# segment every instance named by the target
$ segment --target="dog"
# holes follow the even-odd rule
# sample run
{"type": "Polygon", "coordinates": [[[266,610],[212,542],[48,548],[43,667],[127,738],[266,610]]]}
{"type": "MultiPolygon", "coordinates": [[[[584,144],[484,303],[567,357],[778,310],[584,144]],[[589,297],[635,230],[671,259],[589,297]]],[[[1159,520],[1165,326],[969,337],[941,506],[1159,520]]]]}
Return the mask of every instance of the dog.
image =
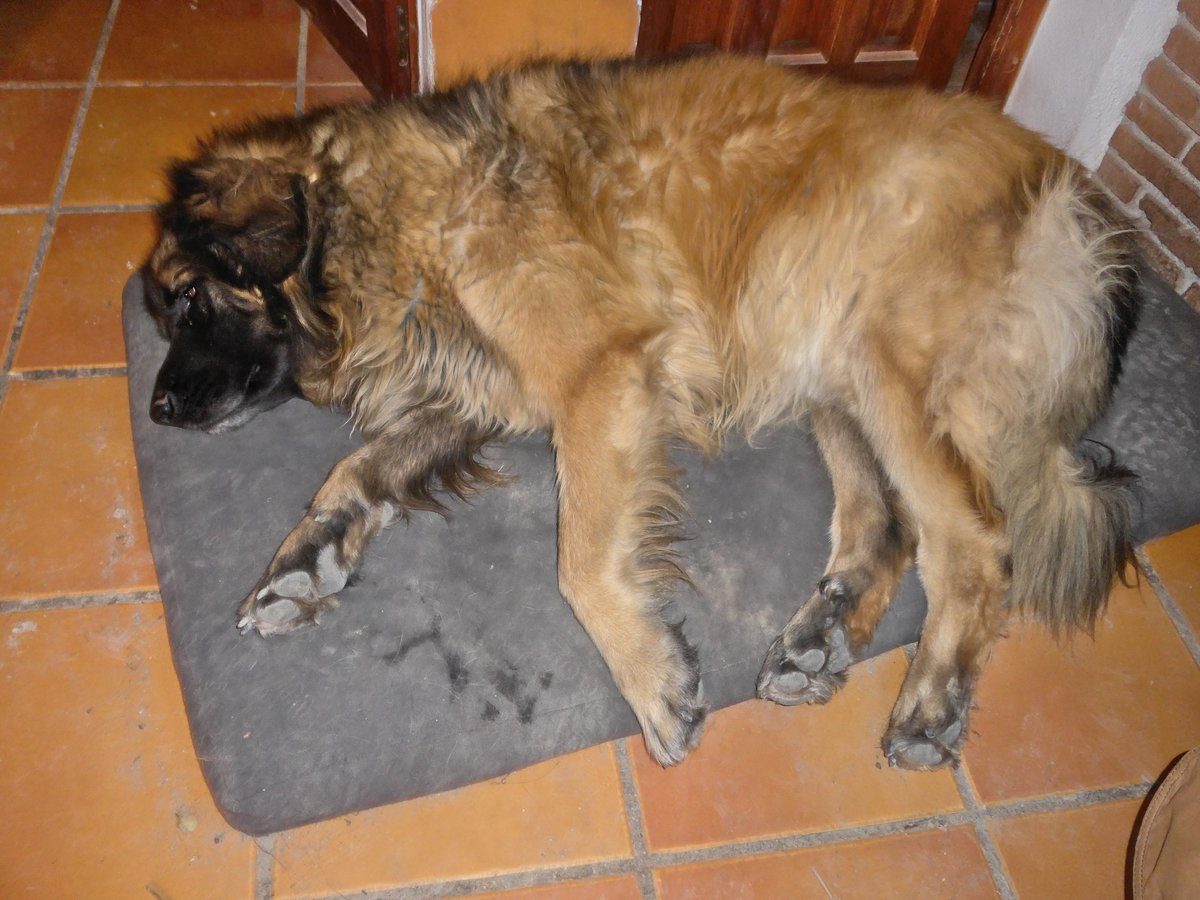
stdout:
{"type": "Polygon", "coordinates": [[[974,683],[1011,610],[1032,614],[1056,632],[1092,626],[1131,558],[1128,470],[1079,442],[1109,401],[1138,311],[1142,265],[1134,235],[1081,167],[977,98],[812,79],[748,58],[719,55],[652,64],[616,61],[532,64],[443,93],[385,104],[332,108],[220,130],[168,170],[169,199],[157,209],[162,233],[148,263],[147,303],[170,344],[151,398],[150,416],[162,424],[222,433],[293,397],[348,411],[369,440],[338,464],[236,613],[239,628],[274,636],[316,622],[358,567],[369,540],[396,518],[497,481],[478,453],[504,436],[548,432],[557,464],[559,586],[639,721],[649,753],[663,766],[679,763],[700,738],[706,713],[696,651],[662,612],[669,589],[684,575],[672,551],[683,509],[668,451],[678,440],[717,453],[725,436],[807,416],[835,487],[831,558],[817,586],[767,651],[756,692],[776,704],[825,703],[845,681],[854,652],[868,643],[904,572],[915,560],[930,603],[925,627],[881,744],[893,765],[932,770],[960,756],[974,683]]]}

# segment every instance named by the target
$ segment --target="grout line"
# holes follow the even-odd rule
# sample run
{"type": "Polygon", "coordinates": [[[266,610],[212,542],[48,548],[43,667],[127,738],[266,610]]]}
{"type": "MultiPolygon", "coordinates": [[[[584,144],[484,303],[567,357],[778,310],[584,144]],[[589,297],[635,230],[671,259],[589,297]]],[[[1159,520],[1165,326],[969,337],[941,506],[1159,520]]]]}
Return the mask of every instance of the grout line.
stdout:
{"type": "Polygon", "coordinates": [[[657,893],[650,868],[647,863],[648,853],[642,809],[628,747],[629,737],[615,742],[615,750],[618,764],[622,797],[624,802],[626,820],[634,853],[639,890],[645,900],[655,900],[657,893]]]}
{"type": "Polygon", "coordinates": [[[975,814],[974,830],[984,856],[989,872],[999,895],[1005,900],[1015,900],[1016,894],[1008,875],[1001,855],[987,827],[985,819],[979,815],[981,806],[964,768],[961,764],[953,766],[952,773],[955,784],[964,805],[969,813],[975,814]]]}
{"type": "Polygon", "coordinates": [[[267,87],[290,88],[294,86],[294,82],[290,80],[259,80],[163,80],[159,81],[151,80],[115,80],[98,82],[98,87],[109,88],[177,88],[242,87],[267,87]]]}
{"type": "Polygon", "coordinates": [[[157,589],[148,591],[115,592],[91,594],[70,594],[38,599],[16,599],[0,601],[0,614],[20,614],[49,610],[76,609],[105,606],[146,604],[160,602],[161,598],[157,589]]]}
{"type": "Polygon", "coordinates": [[[56,379],[68,379],[125,376],[128,368],[124,365],[106,366],[58,367],[10,371],[8,375],[11,382],[32,382],[56,379]]]}
{"type": "Polygon", "coordinates": [[[771,838],[765,838],[687,850],[661,851],[650,855],[650,861],[655,868],[703,862],[723,861],[753,856],[833,845],[875,838],[910,834],[935,829],[942,829],[971,823],[971,816],[964,811],[868,825],[856,826],[771,838]]]}
{"type": "Polygon", "coordinates": [[[4,377],[0,382],[0,404],[7,392],[9,375],[27,319],[34,294],[54,231],[71,168],[77,151],[84,124],[97,81],[99,72],[120,4],[120,0],[111,0],[89,71],[87,81],[79,101],[55,184],[51,202],[43,227],[33,262],[20,299],[10,335],[9,346],[4,358],[2,372],[4,377]]]}
{"type": "MultiPolygon", "coordinates": [[[[296,83],[292,80],[98,80],[95,86],[106,88],[114,87],[121,88],[226,87],[272,87],[291,88],[296,83]]],[[[79,90],[87,87],[87,82],[0,82],[0,90],[54,90],[70,89],[79,90]]],[[[345,87],[360,86],[362,82],[348,80],[344,81],[318,82],[318,86],[345,87]]]]}
{"type": "Polygon", "coordinates": [[[1144,546],[1135,549],[1135,556],[1164,609],[1196,664],[1200,667],[1200,643],[1194,633],[1188,620],[1159,577],[1144,546]]]}
{"type": "MultiPolygon", "coordinates": [[[[1148,793],[1152,783],[1146,782],[1015,801],[991,807],[981,806],[968,782],[963,800],[966,810],[868,825],[730,843],[693,849],[647,853],[644,859],[633,857],[605,862],[519,872],[368,892],[361,895],[369,900],[407,900],[413,898],[458,896],[474,893],[521,889],[620,874],[637,874],[642,866],[657,868],[736,859],[767,854],[834,845],[883,837],[892,837],[962,826],[977,827],[985,822],[1039,813],[1081,808],[1119,800],[1143,797],[1148,793]]],[[[1000,879],[992,872],[1002,897],[1015,897],[1015,892],[1003,893],[1008,882],[993,842],[988,834],[981,841],[991,845],[994,858],[988,860],[990,869],[994,861],[1000,865],[1000,879]]]]}
{"type": "Polygon", "coordinates": [[[273,900],[274,894],[274,888],[273,867],[276,835],[271,834],[255,838],[255,875],[254,900],[273,900]]]}
{"type": "Polygon", "coordinates": [[[300,20],[298,34],[298,53],[295,86],[295,98],[294,111],[297,116],[304,114],[306,104],[307,54],[309,27],[309,19],[307,10],[302,7],[300,11],[300,20]]]}
{"type": "Polygon", "coordinates": [[[32,205],[28,206],[17,206],[0,208],[0,216],[17,215],[44,214],[49,210],[49,205],[32,205]]]}
{"type": "Polygon", "coordinates": [[[0,85],[0,90],[35,90],[80,89],[86,86],[86,81],[2,81],[0,85]]]}
{"type": "Polygon", "coordinates": [[[157,208],[157,204],[150,202],[145,203],[119,203],[64,206],[59,210],[60,214],[70,215],[79,214],[118,213],[152,212],[157,208]]]}
{"type": "Polygon", "coordinates": [[[501,875],[413,885],[376,891],[355,892],[355,896],[367,900],[424,900],[428,898],[459,897],[471,894],[512,890],[518,890],[634,873],[636,863],[632,858],[547,869],[528,870],[501,875]]]}
{"type": "Polygon", "coordinates": [[[1123,800],[1144,797],[1154,784],[1150,781],[1147,781],[1113,787],[1084,790],[1063,795],[1051,795],[1007,802],[980,809],[982,816],[988,819],[1012,818],[1026,815],[1075,809],[1123,800]]]}

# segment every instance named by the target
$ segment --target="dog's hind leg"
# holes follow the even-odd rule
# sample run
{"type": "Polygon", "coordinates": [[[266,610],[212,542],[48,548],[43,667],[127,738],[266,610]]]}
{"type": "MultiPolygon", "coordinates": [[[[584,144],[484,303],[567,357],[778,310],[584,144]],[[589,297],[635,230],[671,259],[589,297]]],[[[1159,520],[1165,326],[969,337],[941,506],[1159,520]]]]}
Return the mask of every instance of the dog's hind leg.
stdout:
{"type": "Polygon", "coordinates": [[[928,600],[928,611],[915,657],[906,676],[883,739],[883,748],[891,764],[913,769],[932,769],[956,761],[966,734],[974,684],[1005,619],[1004,601],[1011,577],[1010,547],[1000,514],[987,499],[988,481],[984,470],[967,458],[948,436],[932,434],[926,406],[903,387],[904,379],[883,374],[876,381],[870,413],[860,420],[889,478],[909,510],[919,538],[916,559],[928,600]]]}
{"type": "Polygon", "coordinates": [[[561,590],[605,660],[618,687],[640,722],[648,752],[663,766],[680,762],[699,738],[705,714],[696,655],[678,626],[667,623],[663,608],[669,583],[683,574],[670,554],[679,502],[666,452],[664,410],[637,355],[613,354],[597,363],[581,388],[573,393],[554,430],[559,496],[559,577],[561,590]]]}
{"type": "Polygon", "coordinates": [[[845,412],[829,407],[817,407],[811,413],[811,424],[833,483],[835,504],[831,530],[832,554],[813,595],[801,607],[769,650],[758,679],[758,696],[781,704],[824,703],[843,683],[853,654],[867,645],[912,558],[914,541],[898,497],[890,490],[876,458],[856,422],[845,412]]]}
{"type": "Polygon", "coordinates": [[[238,627],[244,631],[255,629],[262,635],[284,633],[315,622],[322,611],[336,604],[334,597],[357,569],[368,543],[385,525],[415,509],[441,510],[433,491],[440,489],[459,495],[495,480],[497,476],[475,458],[487,436],[445,412],[417,410],[339,462],[315,497],[305,517],[285,539],[258,584],[238,608],[238,627]]]}

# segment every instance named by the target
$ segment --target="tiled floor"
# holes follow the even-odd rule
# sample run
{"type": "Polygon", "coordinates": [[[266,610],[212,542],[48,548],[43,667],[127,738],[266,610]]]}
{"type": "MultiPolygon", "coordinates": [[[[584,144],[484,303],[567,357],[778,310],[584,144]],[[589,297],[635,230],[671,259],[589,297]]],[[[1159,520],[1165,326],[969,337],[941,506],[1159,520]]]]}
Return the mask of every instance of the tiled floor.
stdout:
{"type": "Polygon", "coordinates": [[[159,163],[214,121],[362,94],[345,67],[287,0],[113,3],[48,0],[39,4],[0,4],[0,198],[0,329],[4,363],[0,391],[0,896],[221,898],[296,897],[384,892],[544,897],[925,896],[1120,897],[1131,827],[1148,785],[1174,756],[1200,742],[1200,527],[1154,543],[1143,554],[1156,573],[1137,589],[1119,589],[1094,641],[1081,637],[1063,651],[1036,630],[1015,625],[984,676],[966,758],[959,771],[921,775],[888,770],[877,750],[878,731],[908,663],[900,650],[857,668],[847,689],[827,708],[790,710],[753,702],[716,714],[700,750],[681,768],[665,772],[650,763],[638,739],[587,750],[485,784],[254,840],[226,826],[208,795],[192,748],[162,625],[132,457],[117,306],[119,287],[148,247],[159,163]]]}

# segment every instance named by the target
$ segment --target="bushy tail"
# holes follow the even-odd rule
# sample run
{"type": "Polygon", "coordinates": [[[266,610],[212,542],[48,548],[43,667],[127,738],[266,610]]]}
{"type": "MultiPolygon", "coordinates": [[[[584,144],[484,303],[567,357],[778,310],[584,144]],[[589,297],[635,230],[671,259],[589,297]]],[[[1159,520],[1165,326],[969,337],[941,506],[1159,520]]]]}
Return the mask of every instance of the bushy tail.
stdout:
{"type": "Polygon", "coordinates": [[[1086,445],[1088,452],[1082,459],[1063,446],[1039,460],[1025,460],[1026,466],[1015,466],[1008,478],[1006,512],[1013,562],[1010,604],[1042,619],[1056,635],[1075,626],[1091,632],[1105,605],[1114,578],[1123,577],[1133,560],[1129,487],[1137,476],[1114,461],[1111,451],[1101,445],[1086,445]]]}
{"type": "Polygon", "coordinates": [[[1130,502],[1135,474],[1118,463],[1109,447],[1087,440],[1076,446],[1082,431],[1103,411],[1120,376],[1122,359],[1138,318],[1144,264],[1131,228],[1103,194],[1089,185],[1076,183],[1073,219],[1084,239],[1094,279],[1091,292],[1102,338],[1082,352],[1097,355],[1093,367],[1078,359],[1081,368],[1092,372],[1090,389],[1081,388],[1079,397],[1059,396],[1057,422],[1048,422],[1049,433],[1012,442],[1013,453],[1005,462],[1000,488],[1012,547],[1013,565],[1010,603],[1043,619],[1055,634],[1075,626],[1090,631],[1104,608],[1114,578],[1125,578],[1128,566],[1135,563],[1132,547],[1130,502]]]}

